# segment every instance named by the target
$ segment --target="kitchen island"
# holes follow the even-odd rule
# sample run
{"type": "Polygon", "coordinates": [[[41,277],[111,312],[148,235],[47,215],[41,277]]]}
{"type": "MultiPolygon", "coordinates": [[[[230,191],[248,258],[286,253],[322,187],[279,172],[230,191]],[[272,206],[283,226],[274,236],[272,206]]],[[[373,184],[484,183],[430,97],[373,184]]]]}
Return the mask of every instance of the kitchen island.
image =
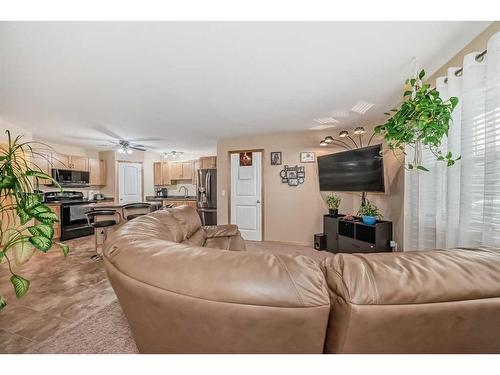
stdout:
{"type": "Polygon", "coordinates": [[[150,203],[156,202],[160,202],[162,206],[167,207],[176,207],[182,205],[188,205],[196,209],[197,207],[197,198],[194,196],[172,196],[168,197],[154,196],[146,196],[146,201],[150,203]]]}

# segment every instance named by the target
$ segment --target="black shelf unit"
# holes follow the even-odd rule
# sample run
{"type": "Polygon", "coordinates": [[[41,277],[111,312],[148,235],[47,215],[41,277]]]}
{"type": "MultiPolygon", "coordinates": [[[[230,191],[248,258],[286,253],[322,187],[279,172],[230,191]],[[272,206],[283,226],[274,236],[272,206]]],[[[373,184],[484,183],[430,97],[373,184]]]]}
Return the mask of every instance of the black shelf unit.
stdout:
{"type": "Polygon", "coordinates": [[[342,215],[335,217],[328,215],[324,215],[323,223],[324,225],[324,234],[326,237],[326,250],[335,253],[359,253],[388,252],[392,251],[390,244],[392,237],[392,222],[388,221],[378,221],[373,225],[364,224],[361,219],[356,217],[354,221],[344,220],[342,215]]]}

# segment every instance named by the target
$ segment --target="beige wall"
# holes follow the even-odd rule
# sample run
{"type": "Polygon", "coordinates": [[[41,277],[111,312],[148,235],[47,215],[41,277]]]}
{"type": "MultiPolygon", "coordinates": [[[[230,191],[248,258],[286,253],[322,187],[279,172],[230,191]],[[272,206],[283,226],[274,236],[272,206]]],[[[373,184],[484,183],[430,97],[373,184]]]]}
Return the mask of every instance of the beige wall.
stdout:
{"type": "MultiPolygon", "coordinates": [[[[319,186],[316,163],[299,164],[299,155],[300,151],[315,151],[317,155],[335,152],[341,149],[325,149],[318,146],[319,142],[328,132],[293,132],[219,140],[217,154],[218,174],[218,224],[227,224],[229,210],[228,193],[230,189],[229,162],[229,151],[238,150],[263,149],[264,219],[264,240],[290,242],[312,246],[313,234],[322,232],[322,218],[329,211],[324,201],[327,193],[319,191],[319,186]],[[306,170],[305,183],[296,187],[291,187],[281,183],[279,173],[285,164],[290,165],[304,165],[306,170]],[[283,166],[274,166],[270,165],[270,151],[282,151],[283,166]]],[[[403,215],[402,211],[403,201],[404,174],[401,166],[390,154],[385,157],[387,194],[369,194],[368,198],[378,205],[387,219],[394,221],[394,238],[402,246],[403,215]]],[[[352,193],[338,193],[342,198],[340,213],[356,213],[360,202],[360,194],[352,193]]]]}
{"type": "Polygon", "coordinates": [[[447,69],[450,67],[462,67],[463,61],[464,56],[469,53],[474,52],[481,52],[485,50],[487,46],[488,39],[494,34],[500,31],[500,21],[495,21],[467,45],[458,53],[453,57],[444,65],[435,72],[427,81],[433,84],[438,77],[447,75],[447,69]]]}

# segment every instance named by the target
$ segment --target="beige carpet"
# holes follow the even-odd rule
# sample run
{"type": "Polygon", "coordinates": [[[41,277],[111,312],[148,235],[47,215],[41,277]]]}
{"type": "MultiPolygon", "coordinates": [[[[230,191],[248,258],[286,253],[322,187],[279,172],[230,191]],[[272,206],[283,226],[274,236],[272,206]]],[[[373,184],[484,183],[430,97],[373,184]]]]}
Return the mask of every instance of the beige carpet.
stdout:
{"type": "MultiPolygon", "coordinates": [[[[75,323],[53,336],[28,348],[24,353],[29,353],[94,354],[114,353],[133,354],[138,352],[127,321],[121,308],[116,298],[102,308],[83,319],[75,323]]],[[[319,252],[310,247],[296,245],[277,242],[259,242],[247,241],[247,250],[266,253],[296,255],[305,255],[319,262],[330,254],[326,252],[319,252]]]]}
{"type": "Polygon", "coordinates": [[[131,354],[138,352],[127,321],[117,300],[110,304],[94,314],[57,335],[27,350],[26,353],[47,354],[131,354]]]}

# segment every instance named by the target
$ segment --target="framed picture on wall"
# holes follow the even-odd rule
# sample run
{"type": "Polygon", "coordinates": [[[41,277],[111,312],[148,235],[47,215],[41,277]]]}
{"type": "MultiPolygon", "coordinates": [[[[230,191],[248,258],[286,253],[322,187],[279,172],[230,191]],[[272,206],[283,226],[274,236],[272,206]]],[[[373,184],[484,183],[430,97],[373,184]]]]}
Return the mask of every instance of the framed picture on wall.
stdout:
{"type": "Polygon", "coordinates": [[[315,152],[301,152],[300,155],[300,162],[303,163],[312,163],[316,162],[316,156],[315,152]]]}
{"type": "Polygon", "coordinates": [[[271,165],[281,165],[282,163],[282,152],[271,152],[271,165]]]}

